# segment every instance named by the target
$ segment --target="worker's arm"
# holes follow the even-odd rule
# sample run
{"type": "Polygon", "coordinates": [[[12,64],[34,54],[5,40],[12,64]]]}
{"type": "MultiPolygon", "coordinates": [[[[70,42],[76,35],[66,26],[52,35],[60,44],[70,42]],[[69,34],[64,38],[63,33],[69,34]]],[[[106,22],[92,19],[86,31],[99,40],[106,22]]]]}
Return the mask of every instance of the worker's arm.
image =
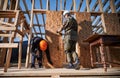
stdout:
{"type": "Polygon", "coordinates": [[[68,26],[69,20],[66,20],[63,24],[59,30],[57,30],[57,33],[60,33],[68,26]]]}

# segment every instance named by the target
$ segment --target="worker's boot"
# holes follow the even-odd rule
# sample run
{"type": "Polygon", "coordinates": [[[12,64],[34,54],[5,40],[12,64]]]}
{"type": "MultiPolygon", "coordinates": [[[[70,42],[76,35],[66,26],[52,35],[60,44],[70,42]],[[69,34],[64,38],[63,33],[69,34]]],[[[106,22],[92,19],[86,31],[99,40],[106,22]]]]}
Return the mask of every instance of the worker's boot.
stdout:
{"type": "Polygon", "coordinates": [[[80,69],[80,63],[79,59],[77,59],[74,65],[75,65],[75,69],[78,70],[80,69]]]}
{"type": "Polygon", "coordinates": [[[75,66],[71,63],[69,63],[67,67],[67,69],[73,69],[74,67],[75,66]]]}
{"type": "Polygon", "coordinates": [[[31,64],[31,68],[35,68],[36,69],[35,65],[33,64],[31,64]]]}

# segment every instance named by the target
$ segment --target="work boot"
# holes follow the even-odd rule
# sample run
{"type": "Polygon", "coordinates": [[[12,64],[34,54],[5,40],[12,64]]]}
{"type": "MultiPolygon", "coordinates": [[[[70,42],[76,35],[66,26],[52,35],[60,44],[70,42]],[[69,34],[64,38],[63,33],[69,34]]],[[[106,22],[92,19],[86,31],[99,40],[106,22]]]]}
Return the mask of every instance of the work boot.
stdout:
{"type": "Polygon", "coordinates": [[[35,68],[36,69],[35,65],[33,64],[31,64],[31,68],[35,68]]]}
{"type": "Polygon", "coordinates": [[[76,70],[79,70],[80,68],[80,61],[78,60],[77,59],[74,65],[76,70]]]}
{"type": "Polygon", "coordinates": [[[42,63],[39,63],[39,68],[42,68],[42,63]]]}
{"type": "Polygon", "coordinates": [[[74,67],[75,66],[71,63],[69,63],[67,67],[67,69],[73,69],[74,67]]]}

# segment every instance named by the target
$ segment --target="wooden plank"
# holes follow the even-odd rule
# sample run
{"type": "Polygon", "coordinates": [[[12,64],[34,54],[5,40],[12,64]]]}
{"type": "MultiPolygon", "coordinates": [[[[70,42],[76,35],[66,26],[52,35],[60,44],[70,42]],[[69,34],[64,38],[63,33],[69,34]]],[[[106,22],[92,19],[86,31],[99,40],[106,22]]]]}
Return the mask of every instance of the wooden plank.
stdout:
{"type": "Polygon", "coordinates": [[[64,11],[66,7],[66,0],[64,0],[64,11]]]}
{"type": "Polygon", "coordinates": [[[74,10],[76,13],[76,0],[72,1],[74,2],[74,10]]]}
{"type": "Polygon", "coordinates": [[[80,3],[78,8],[78,12],[79,12],[82,5],[83,0],[80,0],[80,3]]]}
{"type": "Polygon", "coordinates": [[[0,34],[1,37],[9,37],[13,35],[10,34],[0,34]]]}
{"type": "MultiPolygon", "coordinates": [[[[20,36],[20,42],[19,42],[18,69],[21,69],[21,61],[22,61],[22,43],[23,43],[23,37],[22,36],[20,36]]],[[[22,31],[23,32],[23,26],[24,26],[24,23],[23,22],[21,23],[21,28],[20,28],[20,31],[22,31]]],[[[22,20],[21,20],[22,21],[22,20]]]]}
{"type": "Polygon", "coordinates": [[[5,25],[12,26],[16,26],[13,24],[9,24],[11,23],[4,22],[0,20],[0,23],[5,25]]]}
{"type": "Polygon", "coordinates": [[[46,10],[40,9],[34,9],[33,12],[35,13],[46,14],[46,10]]]}
{"type": "Polygon", "coordinates": [[[98,0],[99,5],[100,7],[100,11],[103,12],[103,7],[102,0],[98,0]]]}
{"type": "Polygon", "coordinates": [[[90,12],[89,0],[86,0],[87,12],[90,12]]]}
{"type": "Polygon", "coordinates": [[[8,0],[4,0],[4,3],[3,10],[6,10],[8,5],[8,0]]]}
{"type": "Polygon", "coordinates": [[[32,0],[32,4],[31,15],[30,27],[30,31],[28,37],[28,45],[27,49],[26,60],[25,67],[29,68],[28,67],[30,55],[30,42],[32,34],[33,21],[33,16],[34,18],[33,14],[34,16],[33,12],[34,6],[34,0],[32,0]]]}
{"type": "Polygon", "coordinates": [[[116,0],[110,0],[110,5],[112,13],[116,13],[115,1],[116,0]]]}
{"type": "Polygon", "coordinates": [[[60,0],[60,10],[62,10],[62,0],[60,0]]]}
{"type": "Polygon", "coordinates": [[[18,43],[0,43],[0,48],[17,48],[18,47],[18,43]]]}
{"type": "Polygon", "coordinates": [[[16,29],[16,27],[6,27],[0,26],[0,30],[11,31],[15,31],[16,29]]]}

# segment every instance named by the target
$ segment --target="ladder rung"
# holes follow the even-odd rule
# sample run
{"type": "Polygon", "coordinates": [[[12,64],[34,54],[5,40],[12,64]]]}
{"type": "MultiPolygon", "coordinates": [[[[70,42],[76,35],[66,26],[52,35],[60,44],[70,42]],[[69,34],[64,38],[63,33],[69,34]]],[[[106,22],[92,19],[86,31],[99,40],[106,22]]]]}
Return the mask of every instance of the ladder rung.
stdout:
{"type": "Polygon", "coordinates": [[[18,47],[18,43],[0,43],[0,48],[17,48],[18,47]]]}
{"type": "Polygon", "coordinates": [[[0,34],[0,37],[11,37],[13,35],[9,34],[0,34]]]}
{"type": "Polygon", "coordinates": [[[16,29],[16,27],[6,27],[0,26],[0,30],[1,30],[5,31],[3,30],[8,31],[15,31],[16,29]]]}

